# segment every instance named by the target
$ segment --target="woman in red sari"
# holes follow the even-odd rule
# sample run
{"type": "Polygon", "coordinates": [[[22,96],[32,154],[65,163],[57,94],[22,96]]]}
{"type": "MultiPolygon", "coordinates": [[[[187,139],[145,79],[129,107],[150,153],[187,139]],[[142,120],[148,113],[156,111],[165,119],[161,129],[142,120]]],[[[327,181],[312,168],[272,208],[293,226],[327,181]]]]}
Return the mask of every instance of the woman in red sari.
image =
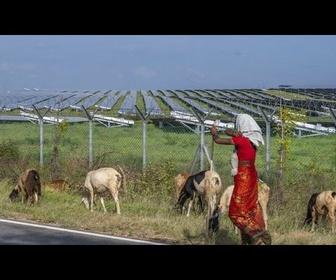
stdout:
{"type": "Polygon", "coordinates": [[[255,165],[258,143],[264,144],[261,129],[252,117],[247,114],[239,114],[236,119],[236,130],[228,129],[224,131],[226,135],[231,136],[231,138],[223,138],[218,135],[217,127],[211,126],[210,132],[213,136],[213,141],[218,144],[230,145],[234,145],[238,160],[237,172],[234,176],[234,187],[230,203],[228,215],[231,220],[241,231],[241,239],[243,245],[247,244],[256,245],[264,244],[271,245],[271,235],[265,228],[265,223],[262,215],[261,208],[258,202],[258,174],[255,165]]]}

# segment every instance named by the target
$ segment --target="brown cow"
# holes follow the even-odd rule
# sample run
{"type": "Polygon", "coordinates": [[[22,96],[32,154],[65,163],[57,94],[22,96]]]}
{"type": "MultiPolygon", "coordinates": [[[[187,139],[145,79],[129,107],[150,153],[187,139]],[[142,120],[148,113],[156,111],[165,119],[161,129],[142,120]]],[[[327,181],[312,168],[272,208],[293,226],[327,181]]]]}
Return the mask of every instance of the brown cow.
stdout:
{"type": "Polygon", "coordinates": [[[40,202],[41,192],[41,188],[40,177],[39,173],[36,169],[32,168],[29,168],[23,172],[19,175],[19,179],[17,184],[10,194],[9,197],[10,200],[13,201],[17,198],[20,192],[22,193],[22,202],[30,203],[31,204],[40,202]]]}

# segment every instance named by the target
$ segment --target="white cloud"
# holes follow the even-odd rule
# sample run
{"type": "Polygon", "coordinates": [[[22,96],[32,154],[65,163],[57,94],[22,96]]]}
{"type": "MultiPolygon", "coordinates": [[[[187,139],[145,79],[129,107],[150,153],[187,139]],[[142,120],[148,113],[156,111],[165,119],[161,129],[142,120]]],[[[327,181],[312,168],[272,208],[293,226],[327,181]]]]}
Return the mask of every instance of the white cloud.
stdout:
{"type": "Polygon", "coordinates": [[[122,50],[131,51],[135,50],[137,47],[135,44],[125,43],[127,44],[123,44],[120,49],[122,50]]]}
{"type": "Polygon", "coordinates": [[[28,71],[35,70],[35,65],[32,63],[3,63],[1,64],[0,65],[0,71],[7,72],[25,71],[28,71]]]}
{"type": "Polygon", "coordinates": [[[187,77],[193,81],[198,83],[203,81],[205,77],[205,75],[196,71],[195,69],[190,68],[188,69],[187,70],[187,77]]]}
{"type": "Polygon", "coordinates": [[[134,69],[133,68],[133,73],[137,76],[144,78],[151,78],[156,77],[159,75],[156,72],[151,70],[146,67],[145,67],[141,66],[143,67],[138,67],[134,69]]]}

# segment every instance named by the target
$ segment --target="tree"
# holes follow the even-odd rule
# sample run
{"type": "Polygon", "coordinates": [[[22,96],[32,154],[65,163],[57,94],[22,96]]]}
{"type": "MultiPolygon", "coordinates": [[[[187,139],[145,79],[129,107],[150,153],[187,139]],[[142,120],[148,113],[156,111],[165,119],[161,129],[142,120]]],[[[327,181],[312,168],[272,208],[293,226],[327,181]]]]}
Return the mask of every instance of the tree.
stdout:
{"type": "Polygon", "coordinates": [[[294,134],[294,131],[296,126],[296,122],[305,122],[307,118],[307,111],[303,110],[296,111],[292,109],[282,107],[280,102],[280,106],[278,108],[279,116],[279,120],[275,129],[276,135],[279,137],[278,141],[280,145],[279,150],[279,173],[281,179],[282,177],[283,171],[285,164],[286,159],[288,158],[288,154],[290,153],[291,143],[292,142],[291,138],[294,134]]]}
{"type": "Polygon", "coordinates": [[[58,160],[59,150],[59,145],[61,138],[65,133],[68,129],[69,125],[67,121],[63,120],[64,121],[59,121],[55,123],[54,136],[54,145],[51,159],[52,175],[52,180],[55,180],[60,179],[60,168],[58,160]]]}

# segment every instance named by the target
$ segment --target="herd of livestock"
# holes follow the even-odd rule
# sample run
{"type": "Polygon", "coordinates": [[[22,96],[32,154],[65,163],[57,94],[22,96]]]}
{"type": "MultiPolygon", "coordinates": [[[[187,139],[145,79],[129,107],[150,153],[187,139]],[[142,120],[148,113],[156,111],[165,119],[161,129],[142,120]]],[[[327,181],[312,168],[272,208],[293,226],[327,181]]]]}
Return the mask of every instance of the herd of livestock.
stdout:
{"type": "MultiPolygon", "coordinates": [[[[182,172],[175,177],[173,182],[176,192],[177,202],[174,207],[189,217],[195,198],[202,212],[204,208],[204,202],[206,202],[208,211],[207,215],[209,222],[209,228],[216,232],[219,227],[219,223],[211,223],[211,218],[216,215],[227,213],[234,185],[229,186],[222,192],[223,188],[221,179],[218,173],[214,171],[211,163],[210,170],[206,170],[193,174],[182,172]],[[187,200],[189,200],[188,208],[184,206],[187,200]]],[[[88,210],[93,211],[94,199],[99,198],[105,213],[107,211],[104,204],[103,194],[107,192],[113,197],[115,204],[115,211],[119,216],[121,213],[119,199],[119,192],[122,186],[126,191],[126,177],[122,168],[118,166],[119,171],[111,167],[106,167],[93,170],[88,172],[85,178],[82,201],[88,210]]],[[[314,231],[317,223],[320,217],[328,217],[331,222],[331,227],[333,234],[336,230],[336,221],[335,217],[336,199],[336,192],[332,191],[324,191],[312,194],[308,202],[306,218],[303,224],[311,224],[311,231],[314,231]]],[[[31,204],[40,203],[41,197],[41,181],[39,171],[33,168],[29,168],[21,173],[16,185],[9,195],[9,199],[13,202],[21,195],[21,202],[31,204]]],[[[261,207],[267,230],[268,222],[267,206],[270,194],[270,188],[266,183],[259,179],[259,184],[258,201],[261,207]]],[[[235,228],[237,235],[239,229],[235,228]]],[[[59,180],[63,184],[64,180],[59,180]]]]}

